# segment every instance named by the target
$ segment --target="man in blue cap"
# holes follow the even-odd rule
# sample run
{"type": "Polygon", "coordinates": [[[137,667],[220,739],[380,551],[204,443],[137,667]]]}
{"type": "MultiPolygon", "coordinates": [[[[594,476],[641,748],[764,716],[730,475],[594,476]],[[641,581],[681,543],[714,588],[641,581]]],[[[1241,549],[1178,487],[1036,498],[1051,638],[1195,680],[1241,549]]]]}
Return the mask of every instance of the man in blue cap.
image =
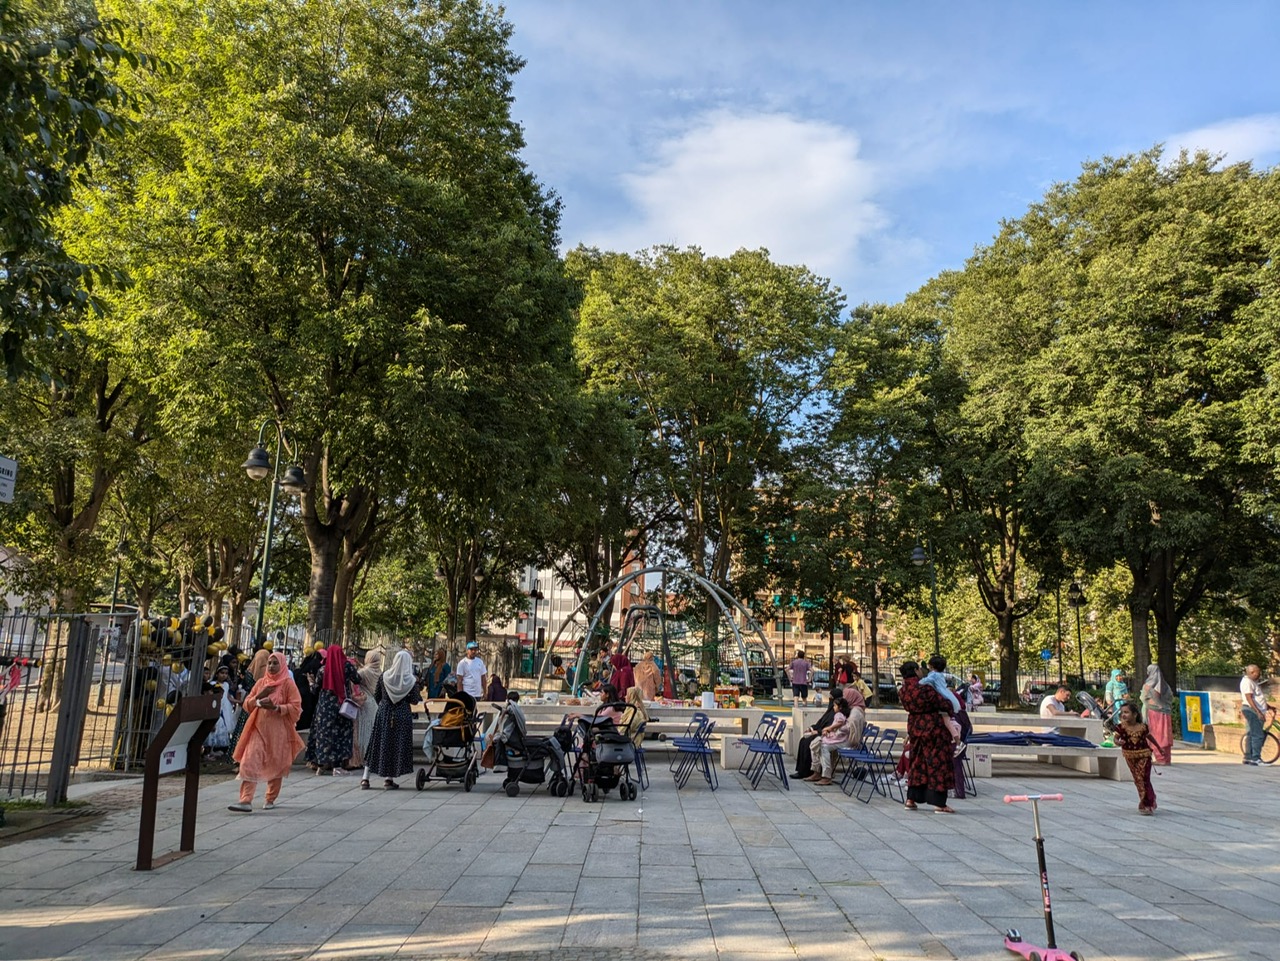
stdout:
{"type": "Polygon", "coordinates": [[[479,656],[477,642],[471,641],[466,644],[465,656],[459,662],[455,668],[455,673],[459,680],[462,690],[479,700],[483,697],[487,680],[487,670],[484,662],[479,656]]]}

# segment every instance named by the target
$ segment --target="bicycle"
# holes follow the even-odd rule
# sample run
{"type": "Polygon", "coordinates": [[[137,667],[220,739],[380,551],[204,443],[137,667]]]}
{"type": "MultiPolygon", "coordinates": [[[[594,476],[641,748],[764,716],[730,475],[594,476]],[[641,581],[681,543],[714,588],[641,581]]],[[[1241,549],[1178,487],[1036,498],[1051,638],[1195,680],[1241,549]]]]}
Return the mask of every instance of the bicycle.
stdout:
{"type": "MultiPolygon", "coordinates": [[[[1280,717],[1272,710],[1270,723],[1264,726],[1264,738],[1260,752],[1261,763],[1269,765],[1276,763],[1280,758],[1280,717]]],[[[1241,736],[1240,745],[1242,755],[1247,755],[1247,748],[1248,732],[1241,736]]]]}

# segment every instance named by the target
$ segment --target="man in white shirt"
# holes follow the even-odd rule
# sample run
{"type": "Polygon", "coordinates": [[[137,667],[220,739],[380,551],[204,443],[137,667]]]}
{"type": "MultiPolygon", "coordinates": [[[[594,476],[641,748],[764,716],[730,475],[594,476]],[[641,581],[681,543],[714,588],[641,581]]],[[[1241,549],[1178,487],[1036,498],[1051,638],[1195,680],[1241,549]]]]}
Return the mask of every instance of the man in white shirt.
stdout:
{"type": "Polygon", "coordinates": [[[1065,705],[1072,695],[1070,689],[1064,686],[1060,686],[1057,691],[1044,697],[1041,702],[1039,712],[1041,717],[1053,719],[1063,715],[1075,715],[1076,712],[1068,711],[1065,705]]]}
{"type": "Polygon", "coordinates": [[[454,671],[459,681],[459,685],[462,690],[478,699],[483,698],[487,677],[487,670],[485,664],[478,654],[478,645],[476,641],[467,642],[465,656],[460,660],[454,671]]]}
{"type": "Polygon", "coordinates": [[[1257,664],[1251,664],[1246,667],[1240,685],[1242,700],[1241,712],[1247,725],[1246,749],[1243,764],[1256,766],[1260,764],[1261,750],[1266,734],[1266,728],[1274,716],[1274,710],[1268,707],[1264,690],[1260,682],[1261,673],[1257,664]]]}

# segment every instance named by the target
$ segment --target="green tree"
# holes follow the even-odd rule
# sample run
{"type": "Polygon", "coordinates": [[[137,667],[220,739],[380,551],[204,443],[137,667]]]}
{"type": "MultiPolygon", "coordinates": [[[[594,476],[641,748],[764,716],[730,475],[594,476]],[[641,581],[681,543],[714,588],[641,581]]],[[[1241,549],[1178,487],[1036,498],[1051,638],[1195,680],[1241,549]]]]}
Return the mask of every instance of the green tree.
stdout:
{"type": "MultiPolygon", "coordinates": [[[[741,250],[727,258],[707,257],[700,250],[662,247],[634,256],[579,249],[568,257],[571,271],[583,279],[584,291],[576,344],[589,389],[616,394],[633,411],[646,442],[655,448],[654,462],[678,521],[665,547],[708,579],[725,585],[749,527],[758,484],[779,469],[787,431],[822,382],[843,297],[804,268],[773,265],[766,252],[741,250]]],[[[718,615],[709,601],[705,623],[715,626],[718,615]]]]}
{"type": "Polygon", "coordinates": [[[92,163],[111,138],[120,136],[138,100],[115,82],[114,72],[123,63],[145,68],[151,61],[124,48],[122,21],[99,18],[90,2],[35,3],[24,0],[0,0],[0,191],[0,357],[10,378],[23,367],[26,341],[45,338],[80,308],[98,305],[92,295],[94,284],[122,282],[109,260],[94,264],[68,256],[52,224],[57,211],[71,202],[74,188],[90,179],[92,163]]]}
{"type": "Polygon", "coordinates": [[[1141,674],[1152,659],[1148,619],[1156,622],[1156,657],[1166,678],[1177,678],[1177,628],[1212,592],[1230,592],[1239,572],[1256,558],[1274,556],[1276,530],[1269,517],[1249,509],[1249,498],[1274,483],[1274,465],[1249,459],[1243,447],[1258,422],[1248,415],[1244,400],[1266,384],[1266,352],[1259,352],[1255,310],[1261,277],[1270,272],[1274,241],[1258,228],[1259,176],[1246,164],[1222,168],[1208,155],[1167,159],[1154,149],[1144,154],[1086,164],[1077,181],[1056,187],[1020,221],[1007,226],[1001,237],[1024,239],[1038,259],[1036,274],[1053,297],[1052,341],[1028,360],[1025,385],[1037,414],[1025,433],[1044,472],[1036,482],[1058,515],[1057,529],[1069,550],[1095,569],[1123,561],[1133,579],[1128,598],[1136,672],[1141,674]]]}
{"type": "Polygon", "coordinates": [[[554,248],[558,209],[520,162],[521,132],[510,116],[511,78],[521,63],[508,48],[510,26],[480,2],[177,0],[166,4],[104,0],[104,7],[144,22],[147,48],[173,67],[164,73],[128,75],[129,88],[155,104],[149,118],[130,133],[105,189],[81,218],[84,244],[121,251],[137,285],[115,300],[118,340],[162,361],[155,377],[174,382],[185,369],[212,372],[196,398],[188,390],[168,397],[170,410],[195,400],[188,418],[231,408],[243,427],[271,417],[285,426],[308,480],[299,511],[311,555],[308,630],[344,628],[358,577],[389,528],[436,492],[466,491],[504,464],[475,462],[474,438],[510,428],[513,411],[542,412],[545,388],[518,377],[567,360],[567,288],[554,248]]]}

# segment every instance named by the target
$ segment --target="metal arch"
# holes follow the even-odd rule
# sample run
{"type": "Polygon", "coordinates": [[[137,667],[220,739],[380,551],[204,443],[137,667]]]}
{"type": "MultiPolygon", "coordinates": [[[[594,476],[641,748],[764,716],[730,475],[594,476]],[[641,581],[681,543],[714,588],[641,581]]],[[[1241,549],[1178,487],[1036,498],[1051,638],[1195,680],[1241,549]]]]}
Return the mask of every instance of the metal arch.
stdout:
{"type": "MultiPolygon", "coordinates": [[[[583,611],[592,600],[609,590],[608,595],[598,607],[589,624],[585,636],[589,641],[583,645],[570,687],[577,693],[581,690],[588,656],[590,639],[598,628],[601,614],[624,586],[650,574],[662,574],[689,579],[716,603],[732,631],[744,663],[744,681],[749,679],[749,660],[741,632],[730,611],[740,613],[759,639],[763,651],[767,653],[770,668],[774,671],[776,684],[778,666],[774,660],[774,653],[760,627],[747,609],[724,588],[695,572],[663,565],[659,565],[624,574],[599,588],[581,602],[573,613],[583,611]]],[[[570,621],[567,617],[545,653],[537,690],[541,694],[551,654],[570,621]]]]}

